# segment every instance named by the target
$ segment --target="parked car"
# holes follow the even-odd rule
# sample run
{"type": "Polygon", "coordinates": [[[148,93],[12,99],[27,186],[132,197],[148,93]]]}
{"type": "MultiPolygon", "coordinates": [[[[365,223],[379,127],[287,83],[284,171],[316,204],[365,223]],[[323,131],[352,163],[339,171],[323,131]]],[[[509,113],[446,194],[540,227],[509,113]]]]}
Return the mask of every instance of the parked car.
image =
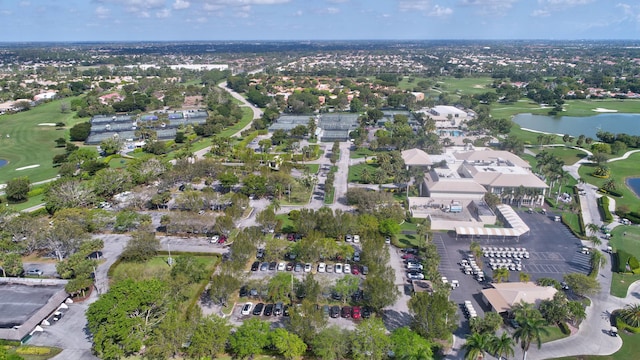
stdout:
{"type": "Polygon", "coordinates": [[[259,261],[255,261],[251,266],[251,271],[258,271],[259,267],[260,267],[260,263],[259,261]]]}
{"type": "Polygon", "coordinates": [[[284,271],[286,267],[286,266],[284,262],[280,262],[277,267],[277,271],[284,271]]]}
{"type": "Polygon", "coordinates": [[[295,265],[291,262],[290,262],[286,264],[286,271],[292,271],[292,270],[294,266],[295,265]]]}
{"type": "Polygon", "coordinates": [[[269,265],[268,270],[273,271],[275,271],[277,266],[277,264],[274,260],[273,262],[270,262],[269,265]]]}
{"type": "Polygon", "coordinates": [[[247,302],[242,308],[241,313],[243,315],[249,315],[251,311],[253,305],[251,302],[247,302]]]}
{"type": "Polygon", "coordinates": [[[353,235],[353,242],[355,243],[359,243],[360,241],[360,236],[358,235],[353,235]]]}
{"type": "Polygon", "coordinates": [[[368,267],[366,266],[362,266],[361,271],[361,272],[363,275],[367,275],[368,273],[368,267]]]}
{"type": "Polygon", "coordinates": [[[419,272],[408,272],[407,274],[407,278],[410,280],[423,280],[424,278],[424,274],[419,272]]]}
{"type": "Polygon", "coordinates": [[[274,306],[276,305],[272,304],[267,304],[264,309],[264,316],[271,316],[273,312],[274,306]]]}
{"type": "Polygon", "coordinates": [[[341,312],[341,317],[344,318],[349,318],[351,315],[351,310],[352,310],[350,306],[343,306],[341,312]]]}
{"type": "Polygon", "coordinates": [[[267,271],[269,267],[269,263],[265,262],[261,263],[260,267],[260,271],[267,271]]]}
{"type": "Polygon", "coordinates": [[[423,270],[423,265],[419,263],[412,262],[408,262],[406,266],[407,269],[414,269],[423,270]]]}
{"type": "Polygon", "coordinates": [[[317,271],[318,273],[322,273],[326,272],[326,264],[322,262],[318,264],[318,268],[317,271]]]}
{"type": "Polygon", "coordinates": [[[354,275],[359,275],[360,271],[358,266],[354,264],[351,268],[351,273],[354,275]]]}
{"type": "Polygon", "coordinates": [[[350,274],[351,272],[351,265],[349,264],[344,264],[343,268],[343,272],[346,274],[350,274]]]}
{"type": "Polygon", "coordinates": [[[260,303],[256,304],[253,310],[253,315],[257,316],[261,315],[264,308],[264,303],[260,303]]]}
{"type": "Polygon", "coordinates": [[[256,257],[257,259],[261,259],[263,258],[265,254],[265,250],[261,248],[257,249],[257,252],[256,257]]]}
{"type": "Polygon", "coordinates": [[[283,310],[283,303],[281,302],[279,302],[275,304],[273,314],[274,312],[274,316],[279,316],[282,314],[283,310]]]}
{"type": "Polygon", "coordinates": [[[364,306],[362,309],[361,317],[365,319],[366,319],[370,318],[371,314],[371,308],[367,306],[364,306]]]}
{"type": "Polygon", "coordinates": [[[355,262],[359,262],[361,260],[360,256],[360,252],[356,251],[355,250],[353,257],[353,261],[355,262]]]}
{"type": "Polygon", "coordinates": [[[335,273],[342,273],[343,271],[343,269],[342,264],[338,263],[336,264],[335,265],[335,273]]]}
{"type": "Polygon", "coordinates": [[[310,263],[306,263],[304,266],[304,272],[311,272],[312,266],[312,264],[310,263]]]}
{"type": "Polygon", "coordinates": [[[359,306],[355,306],[352,308],[352,312],[351,317],[354,319],[360,319],[361,315],[361,309],[359,306]]]}
{"type": "Polygon", "coordinates": [[[289,305],[284,305],[283,310],[283,316],[288,317],[290,314],[289,309],[289,305]]]}
{"type": "Polygon", "coordinates": [[[340,307],[336,305],[330,308],[330,317],[333,318],[338,318],[340,314],[340,307]]]}
{"type": "Polygon", "coordinates": [[[390,245],[391,243],[391,238],[388,236],[386,236],[385,239],[385,244],[390,245]]]}
{"type": "Polygon", "coordinates": [[[325,305],[322,306],[322,310],[323,314],[325,317],[329,317],[330,313],[330,306],[325,304],[325,305]]]}
{"type": "Polygon", "coordinates": [[[245,297],[249,295],[249,291],[247,287],[246,286],[242,286],[239,291],[239,296],[241,297],[245,297]]]}
{"type": "Polygon", "coordinates": [[[333,273],[334,271],[334,265],[332,264],[327,264],[326,267],[326,272],[329,273],[333,273]]]}
{"type": "Polygon", "coordinates": [[[295,272],[299,272],[302,271],[302,265],[300,263],[296,263],[295,266],[294,270],[295,272]]]}
{"type": "Polygon", "coordinates": [[[43,275],[43,271],[39,269],[28,269],[25,274],[28,276],[41,276],[43,275]]]}
{"type": "Polygon", "coordinates": [[[347,234],[345,237],[345,241],[348,242],[352,242],[353,240],[353,236],[351,234],[347,234]]]}

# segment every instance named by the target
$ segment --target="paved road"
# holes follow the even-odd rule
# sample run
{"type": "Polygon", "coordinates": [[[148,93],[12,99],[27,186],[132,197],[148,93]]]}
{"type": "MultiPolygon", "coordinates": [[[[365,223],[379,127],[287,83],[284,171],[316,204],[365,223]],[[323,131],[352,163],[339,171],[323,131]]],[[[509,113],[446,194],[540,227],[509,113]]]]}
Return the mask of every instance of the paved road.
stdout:
{"type": "Polygon", "coordinates": [[[383,319],[387,328],[390,330],[409,325],[411,321],[411,316],[408,307],[408,302],[411,297],[410,285],[407,281],[405,274],[405,267],[399,249],[391,245],[386,245],[388,248],[390,256],[390,264],[395,272],[395,284],[400,294],[394,305],[383,309],[383,319]]]}

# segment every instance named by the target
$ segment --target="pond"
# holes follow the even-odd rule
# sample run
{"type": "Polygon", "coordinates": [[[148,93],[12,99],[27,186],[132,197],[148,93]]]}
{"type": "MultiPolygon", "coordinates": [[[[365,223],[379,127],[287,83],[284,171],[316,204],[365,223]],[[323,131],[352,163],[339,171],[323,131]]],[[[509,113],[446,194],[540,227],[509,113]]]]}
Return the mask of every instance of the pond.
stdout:
{"type": "Polygon", "coordinates": [[[0,167],[2,167],[8,164],[8,160],[2,159],[0,159],[0,167]]]}
{"type": "Polygon", "coordinates": [[[637,197],[640,197],[640,178],[627,178],[626,181],[625,180],[627,186],[634,192],[637,197]]]}
{"type": "Polygon", "coordinates": [[[596,139],[596,132],[600,129],[614,134],[621,133],[625,133],[631,135],[640,135],[640,114],[630,114],[607,113],[586,117],[574,117],[564,116],[558,117],[541,115],[525,114],[517,114],[512,120],[523,128],[562,135],[567,134],[576,137],[583,135],[596,139]]]}

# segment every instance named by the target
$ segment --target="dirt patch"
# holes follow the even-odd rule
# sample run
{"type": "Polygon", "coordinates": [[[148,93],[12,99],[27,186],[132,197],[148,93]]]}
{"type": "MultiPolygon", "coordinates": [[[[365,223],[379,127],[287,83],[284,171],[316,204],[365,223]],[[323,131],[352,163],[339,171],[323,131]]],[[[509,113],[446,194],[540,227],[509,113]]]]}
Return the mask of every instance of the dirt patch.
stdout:
{"type": "Polygon", "coordinates": [[[183,103],[183,108],[187,109],[191,108],[196,109],[196,108],[200,108],[200,104],[202,103],[203,97],[199,95],[195,95],[197,96],[185,96],[185,99],[183,103]]]}

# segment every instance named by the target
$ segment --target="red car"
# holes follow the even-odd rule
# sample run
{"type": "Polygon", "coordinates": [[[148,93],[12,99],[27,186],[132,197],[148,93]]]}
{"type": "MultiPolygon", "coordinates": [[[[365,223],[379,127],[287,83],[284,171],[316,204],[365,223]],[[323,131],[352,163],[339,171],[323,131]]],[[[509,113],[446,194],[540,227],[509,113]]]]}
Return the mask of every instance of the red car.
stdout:
{"type": "Polygon", "coordinates": [[[222,235],[219,237],[218,244],[223,244],[227,241],[227,237],[224,235],[222,235]]]}
{"type": "Polygon", "coordinates": [[[413,254],[403,254],[402,257],[402,259],[406,259],[405,260],[418,258],[418,256],[413,254]]]}
{"type": "Polygon", "coordinates": [[[355,265],[352,265],[351,269],[351,273],[354,275],[359,275],[360,271],[357,265],[353,264],[355,265]]]}
{"type": "Polygon", "coordinates": [[[361,317],[361,308],[358,306],[354,306],[352,309],[352,313],[351,315],[353,319],[360,319],[361,317]]]}

